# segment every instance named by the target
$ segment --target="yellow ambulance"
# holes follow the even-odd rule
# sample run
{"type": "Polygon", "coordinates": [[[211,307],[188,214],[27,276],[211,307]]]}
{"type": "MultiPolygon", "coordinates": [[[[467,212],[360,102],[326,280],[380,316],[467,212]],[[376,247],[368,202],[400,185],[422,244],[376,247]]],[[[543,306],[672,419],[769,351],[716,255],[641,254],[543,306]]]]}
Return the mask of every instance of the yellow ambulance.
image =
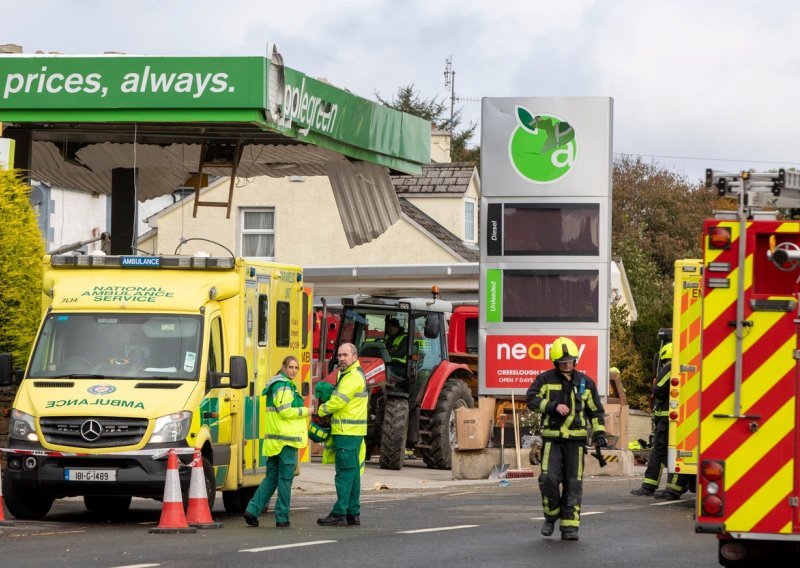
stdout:
{"type": "MultiPolygon", "coordinates": [[[[125,512],[134,496],[162,498],[164,490],[167,449],[175,447],[184,462],[189,462],[193,448],[201,448],[210,505],[221,489],[226,512],[239,513],[265,474],[263,388],[289,354],[298,357],[301,367],[296,384],[308,402],[311,377],[311,290],[303,281],[301,267],[231,257],[63,255],[44,257],[43,318],[26,370],[13,371],[9,354],[0,355],[0,384],[20,383],[10,416],[7,468],[3,473],[3,497],[11,514],[24,520],[45,517],[55,499],[82,495],[87,509],[112,513],[125,512]]],[[[181,467],[179,476],[186,496],[191,468],[181,467]]]]}

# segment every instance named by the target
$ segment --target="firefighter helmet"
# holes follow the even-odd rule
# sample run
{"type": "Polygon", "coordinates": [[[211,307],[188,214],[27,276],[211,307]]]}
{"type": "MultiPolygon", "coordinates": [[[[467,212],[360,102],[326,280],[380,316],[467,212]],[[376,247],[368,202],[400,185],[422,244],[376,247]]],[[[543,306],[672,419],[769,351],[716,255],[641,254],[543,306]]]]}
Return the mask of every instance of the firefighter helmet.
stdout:
{"type": "Polygon", "coordinates": [[[672,343],[667,343],[660,349],[659,354],[659,359],[662,360],[668,359],[672,360],[672,343]]]}
{"type": "Polygon", "coordinates": [[[566,337],[558,337],[553,343],[550,349],[550,359],[555,364],[562,362],[573,362],[578,360],[578,347],[572,340],[566,337]]]}

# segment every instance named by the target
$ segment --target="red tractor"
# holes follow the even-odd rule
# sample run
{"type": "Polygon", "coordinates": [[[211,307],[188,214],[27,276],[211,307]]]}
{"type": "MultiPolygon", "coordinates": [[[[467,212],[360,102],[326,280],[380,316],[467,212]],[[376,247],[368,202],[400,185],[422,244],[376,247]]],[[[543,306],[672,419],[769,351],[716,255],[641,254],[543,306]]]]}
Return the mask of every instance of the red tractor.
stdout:
{"type": "MultiPolygon", "coordinates": [[[[359,296],[343,298],[336,344],[353,343],[358,350],[359,360],[370,387],[368,430],[366,438],[368,457],[380,450],[380,468],[400,470],[408,449],[420,455],[429,468],[450,469],[452,462],[451,453],[455,443],[455,410],[459,407],[473,408],[477,383],[476,376],[469,365],[449,360],[446,319],[452,311],[452,303],[440,300],[435,293],[433,299],[359,296]]],[[[327,381],[335,384],[337,372],[333,359],[328,366],[327,381]]]]}

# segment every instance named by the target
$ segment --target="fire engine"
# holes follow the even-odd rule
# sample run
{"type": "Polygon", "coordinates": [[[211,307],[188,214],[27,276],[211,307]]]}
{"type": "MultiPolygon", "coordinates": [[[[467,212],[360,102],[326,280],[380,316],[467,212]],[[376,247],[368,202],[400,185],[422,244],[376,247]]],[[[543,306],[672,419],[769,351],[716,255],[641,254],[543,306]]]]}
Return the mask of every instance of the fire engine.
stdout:
{"type": "Polygon", "coordinates": [[[750,565],[773,553],[800,558],[800,440],[800,411],[797,403],[799,391],[798,304],[800,268],[800,220],[779,220],[779,208],[800,207],[800,173],[781,170],[767,173],[746,172],[732,173],[707,170],[706,186],[716,188],[720,194],[738,199],[737,210],[718,212],[704,223],[703,235],[701,349],[699,420],[698,491],[695,532],[717,534],[720,563],[725,566],[750,565]]]}

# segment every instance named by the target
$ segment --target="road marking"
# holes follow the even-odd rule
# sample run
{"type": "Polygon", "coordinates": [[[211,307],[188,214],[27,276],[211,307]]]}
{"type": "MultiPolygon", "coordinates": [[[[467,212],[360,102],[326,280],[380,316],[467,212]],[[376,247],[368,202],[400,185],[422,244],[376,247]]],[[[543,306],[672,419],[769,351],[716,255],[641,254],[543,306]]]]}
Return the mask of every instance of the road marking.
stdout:
{"type": "Polygon", "coordinates": [[[16,534],[11,534],[6,536],[13,538],[20,537],[45,536],[48,536],[65,534],[69,534],[82,533],[87,532],[84,530],[69,530],[65,531],[61,531],[43,532],[38,533],[16,534]]]}
{"type": "Polygon", "coordinates": [[[301,547],[318,545],[322,544],[335,543],[338,541],[334,540],[322,540],[320,541],[315,541],[305,542],[290,544],[248,549],[239,550],[239,552],[260,552],[274,550],[285,549],[297,547],[301,547]]]}
{"type": "MultiPolygon", "coordinates": [[[[593,515],[604,514],[604,512],[597,511],[593,511],[591,512],[581,512],[580,515],[581,517],[586,516],[593,515]]],[[[537,517],[530,519],[532,520],[536,520],[540,521],[545,520],[545,517],[537,517]]]]}
{"type": "Polygon", "coordinates": [[[655,503],[651,503],[650,506],[662,506],[675,504],[680,503],[684,503],[697,500],[695,496],[690,498],[686,499],[669,500],[655,503]]]}
{"type": "Polygon", "coordinates": [[[397,535],[398,534],[411,534],[433,532],[452,530],[457,530],[461,529],[478,527],[480,525],[459,525],[457,526],[443,527],[439,527],[424,529],[413,530],[403,531],[398,531],[397,535]]]}
{"type": "Polygon", "coordinates": [[[150,563],[152,564],[141,564],[129,565],[114,567],[115,568],[150,568],[160,566],[160,564],[156,564],[150,563]]]}
{"type": "Polygon", "coordinates": [[[469,495],[476,494],[479,492],[475,491],[466,491],[468,492],[451,493],[447,495],[450,496],[456,496],[469,495]]]}

